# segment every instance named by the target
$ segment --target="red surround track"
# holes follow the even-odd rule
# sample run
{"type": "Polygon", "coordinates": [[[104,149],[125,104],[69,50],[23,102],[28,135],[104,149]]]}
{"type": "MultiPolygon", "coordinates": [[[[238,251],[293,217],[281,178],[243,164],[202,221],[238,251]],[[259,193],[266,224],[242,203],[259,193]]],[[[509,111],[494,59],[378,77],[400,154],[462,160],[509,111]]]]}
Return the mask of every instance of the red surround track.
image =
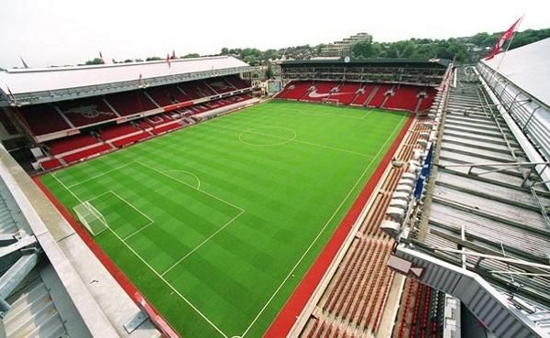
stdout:
{"type": "Polygon", "coordinates": [[[145,298],[126,276],[102,250],[94,241],[92,237],[78,224],[67,210],[47,188],[43,185],[38,176],[34,176],[33,180],[50,201],[69,223],[75,231],[120,285],[135,303],[144,311],[145,311],[155,325],[162,333],[164,337],[173,338],[180,337],[172,327],[161,317],[159,313],[145,298]]]}
{"type": "Polygon", "coordinates": [[[266,332],[263,338],[277,338],[286,337],[299,316],[314,292],[349,233],[351,229],[375,188],[397,149],[404,138],[414,119],[414,115],[410,115],[408,120],[371,177],[325,247],[316,259],[312,266],[302,280],[266,332]]]}

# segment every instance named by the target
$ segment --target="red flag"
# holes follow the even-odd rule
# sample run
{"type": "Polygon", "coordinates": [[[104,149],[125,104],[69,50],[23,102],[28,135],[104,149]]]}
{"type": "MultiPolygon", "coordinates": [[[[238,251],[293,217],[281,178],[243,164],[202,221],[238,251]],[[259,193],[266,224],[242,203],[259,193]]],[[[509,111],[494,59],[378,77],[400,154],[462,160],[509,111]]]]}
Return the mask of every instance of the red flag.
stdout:
{"type": "Polygon", "coordinates": [[[516,28],[518,24],[521,20],[521,18],[519,18],[508,30],[504,32],[504,33],[499,39],[493,48],[490,55],[486,58],[484,59],[486,60],[490,60],[494,58],[494,56],[498,54],[501,50],[503,46],[506,41],[511,39],[516,28]]]}
{"type": "Polygon", "coordinates": [[[167,54],[166,62],[167,62],[169,68],[171,68],[170,56],[171,55],[167,54]]]}

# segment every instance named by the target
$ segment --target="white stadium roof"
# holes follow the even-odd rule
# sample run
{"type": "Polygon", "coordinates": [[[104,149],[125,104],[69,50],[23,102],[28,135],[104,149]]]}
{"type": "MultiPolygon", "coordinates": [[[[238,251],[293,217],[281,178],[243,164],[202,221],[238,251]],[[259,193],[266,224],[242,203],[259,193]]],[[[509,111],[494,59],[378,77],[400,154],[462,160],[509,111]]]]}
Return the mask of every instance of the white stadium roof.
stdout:
{"type": "Polygon", "coordinates": [[[138,81],[141,75],[143,80],[162,76],[177,75],[194,72],[214,71],[231,68],[250,67],[246,63],[233,57],[225,56],[170,60],[170,67],[166,61],[126,63],[120,64],[89,66],[82,66],[34,69],[17,69],[0,72],[0,86],[4,92],[7,92],[7,87],[15,94],[47,91],[130,81],[138,81]]]}
{"type": "Polygon", "coordinates": [[[498,54],[491,61],[482,61],[493,69],[498,68],[499,73],[520,88],[546,105],[550,107],[550,38],[549,38],[503,53],[498,54]]]}
{"type": "Polygon", "coordinates": [[[9,91],[15,96],[18,105],[36,104],[91,96],[104,95],[116,92],[132,90],[140,88],[163,85],[220,76],[243,73],[251,71],[255,68],[231,56],[215,56],[198,58],[170,60],[170,65],[166,60],[150,62],[140,62],[102,65],[31,69],[16,69],[4,71],[0,71],[0,106],[16,104],[10,97],[9,91]]]}

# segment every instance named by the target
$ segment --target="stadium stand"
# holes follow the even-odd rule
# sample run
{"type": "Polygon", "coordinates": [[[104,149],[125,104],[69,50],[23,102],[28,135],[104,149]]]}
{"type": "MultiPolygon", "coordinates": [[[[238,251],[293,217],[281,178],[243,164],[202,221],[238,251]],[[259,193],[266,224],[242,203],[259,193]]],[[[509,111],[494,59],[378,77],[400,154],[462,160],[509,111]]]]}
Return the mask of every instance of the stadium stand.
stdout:
{"type": "Polygon", "coordinates": [[[56,105],[64,116],[70,121],[73,126],[79,127],[92,125],[118,117],[115,113],[105,102],[101,97],[94,97],[92,98],[87,98],[71,101],[62,101],[56,104],[56,105]]]}
{"type": "Polygon", "coordinates": [[[50,170],[61,167],[63,165],[58,158],[49,158],[48,159],[41,161],[40,164],[42,168],[43,169],[47,171],[50,170]]]}
{"type": "Polygon", "coordinates": [[[28,127],[32,135],[43,135],[65,130],[70,129],[74,126],[69,125],[68,121],[64,119],[61,113],[53,105],[47,104],[41,104],[43,105],[31,106],[25,106],[18,110],[23,120],[23,125],[28,127]]]}
{"type": "Polygon", "coordinates": [[[389,97],[388,92],[391,90],[392,86],[383,84],[376,86],[373,92],[372,97],[365,102],[366,107],[367,106],[374,107],[383,107],[386,101],[389,97]]]}
{"type": "Polygon", "coordinates": [[[136,91],[131,91],[107,95],[105,99],[115,110],[120,116],[130,115],[158,108],[156,104],[141,90],[134,90],[136,91]]]}
{"type": "Polygon", "coordinates": [[[152,87],[147,89],[146,91],[154,102],[160,106],[167,106],[179,102],[185,102],[191,100],[191,98],[183,93],[176,85],[168,85],[166,86],[152,87]]]}
{"type": "Polygon", "coordinates": [[[376,86],[371,84],[362,84],[358,90],[356,97],[354,98],[350,104],[356,106],[362,106],[366,105],[368,101],[370,101],[375,90],[376,86]]]}
{"type": "Polygon", "coordinates": [[[426,110],[432,105],[435,94],[435,87],[439,86],[443,77],[448,62],[422,60],[354,60],[350,62],[339,60],[287,61],[282,64],[282,74],[287,83],[283,90],[277,94],[275,98],[294,100],[381,108],[417,112],[426,110]]]}
{"type": "Polygon", "coordinates": [[[395,86],[392,91],[392,95],[389,96],[385,104],[385,108],[392,109],[399,109],[403,110],[414,111],[417,106],[419,99],[419,95],[422,89],[417,87],[407,86],[395,86]]]}
{"type": "Polygon", "coordinates": [[[323,102],[329,97],[336,85],[334,82],[317,82],[310,87],[307,94],[301,98],[301,101],[319,102],[323,102]]]}
{"type": "Polygon", "coordinates": [[[77,149],[97,144],[99,140],[91,136],[83,134],[72,136],[59,139],[53,140],[47,143],[49,148],[49,152],[53,155],[57,155],[61,154],[77,149]]]}
{"type": "Polygon", "coordinates": [[[311,82],[290,82],[284,89],[284,90],[277,95],[277,98],[281,98],[295,100],[299,100],[308,93],[308,91],[312,84],[311,82]]]}
{"type": "Polygon", "coordinates": [[[63,161],[68,164],[80,161],[112,150],[111,146],[107,144],[100,144],[95,146],[89,147],[82,150],[77,150],[70,153],[62,156],[63,161]]]}
{"type": "Polygon", "coordinates": [[[38,145],[46,145],[45,149],[54,157],[45,156],[37,160],[37,166],[45,170],[56,168],[65,164],[64,159],[69,154],[66,163],[76,162],[86,157],[112,150],[111,145],[118,148],[189,125],[197,121],[188,119],[184,121],[184,117],[196,115],[201,119],[208,114],[216,114],[243,104],[252,99],[249,86],[237,75],[218,76],[210,74],[204,79],[161,85],[144,86],[142,82],[133,90],[119,91],[98,96],[80,97],[43,104],[24,105],[19,109],[14,110],[20,124],[38,145]],[[104,140],[108,142],[110,146],[91,147],[100,141],[88,135],[97,133],[104,140]],[[135,126],[123,122],[135,120],[135,126]],[[80,132],[75,129],[84,129],[83,134],[75,135],[80,132]]]}
{"type": "Polygon", "coordinates": [[[224,78],[224,79],[237,89],[245,89],[249,87],[250,87],[247,83],[238,76],[232,75],[233,76],[228,76],[224,78]]]}
{"type": "Polygon", "coordinates": [[[414,111],[420,111],[427,110],[433,102],[434,94],[435,89],[422,87],[406,85],[393,86],[382,84],[370,84],[323,82],[318,81],[313,84],[310,82],[292,82],[276,97],[296,100],[313,102],[334,103],[346,105],[377,107],[388,109],[414,111]],[[304,87],[308,90],[304,93],[303,91],[304,87]]]}
{"type": "Polygon", "coordinates": [[[328,101],[335,100],[344,105],[351,105],[354,100],[358,94],[358,90],[360,89],[360,85],[356,83],[340,83],[335,89],[332,94],[328,97],[328,101]]]}
{"type": "Polygon", "coordinates": [[[227,78],[221,77],[222,78],[209,79],[205,81],[206,84],[216,92],[216,93],[221,94],[233,91],[237,89],[236,87],[231,84],[231,82],[229,82],[227,78]]]}

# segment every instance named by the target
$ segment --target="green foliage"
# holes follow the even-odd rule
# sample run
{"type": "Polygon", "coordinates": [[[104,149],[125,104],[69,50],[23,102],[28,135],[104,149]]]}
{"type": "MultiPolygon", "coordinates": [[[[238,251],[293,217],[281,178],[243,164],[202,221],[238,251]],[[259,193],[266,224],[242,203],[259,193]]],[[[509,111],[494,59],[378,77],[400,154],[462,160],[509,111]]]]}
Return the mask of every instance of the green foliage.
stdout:
{"type": "Polygon", "coordinates": [[[130,63],[134,61],[131,59],[127,59],[122,62],[126,63],[130,63]]]}
{"type": "Polygon", "coordinates": [[[317,54],[320,54],[323,48],[326,47],[326,44],[320,44],[316,46],[315,45],[314,49],[317,54]]]}
{"type": "Polygon", "coordinates": [[[192,58],[196,58],[200,57],[200,54],[196,53],[190,53],[181,57],[183,59],[192,58]]]}
{"type": "Polygon", "coordinates": [[[270,64],[265,72],[265,77],[268,79],[272,79],[274,76],[274,74],[271,66],[270,64]]]}
{"type": "Polygon", "coordinates": [[[164,59],[156,56],[152,56],[154,57],[147,57],[145,61],[159,61],[164,59]]]}
{"type": "Polygon", "coordinates": [[[93,60],[89,60],[85,62],[85,65],[99,65],[104,63],[102,59],[98,58],[94,58],[93,60]]]}
{"type": "Polygon", "coordinates": [[[354,58],[361,59],[371,58],[376,56],[374,53],[373,46],[372,42],[368,41],[363,41],[355,44],[352,48],[352,55],[354,58]]]}
{"type": "Polygon", "coordinates": [[[265,51],[264,50],[262,57],[263,60],[271,60],[280,58],[280,55],[278,51],[274,49],[269,49],[265,51]]]}

